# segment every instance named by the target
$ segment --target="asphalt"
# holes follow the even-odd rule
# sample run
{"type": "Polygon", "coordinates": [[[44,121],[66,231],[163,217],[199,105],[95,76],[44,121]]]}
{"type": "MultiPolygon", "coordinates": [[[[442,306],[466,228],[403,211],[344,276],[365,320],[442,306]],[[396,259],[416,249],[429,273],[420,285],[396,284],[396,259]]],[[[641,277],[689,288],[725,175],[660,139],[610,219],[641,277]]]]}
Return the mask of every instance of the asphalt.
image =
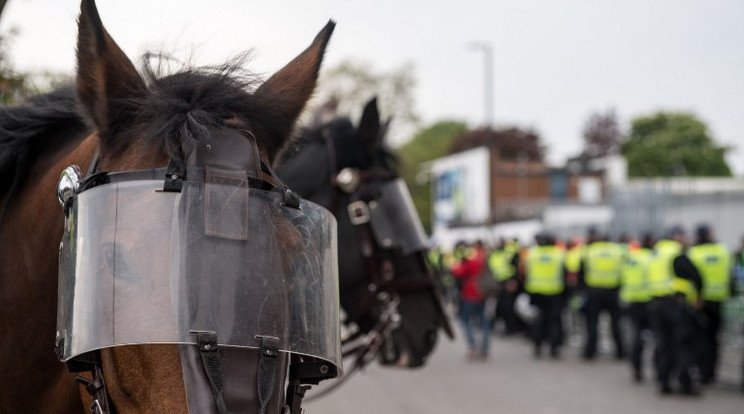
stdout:
{"type": "Polygon", "coordinates": [[[455,341],[441,340],[425,367],[412,370],[385,368],[375,365],[352,377],[338,389],[321,398],[304,404],[307,414],[358,414],[379,413],[392,414],[415,413],[445,414],[460,413],[599,413],[604,414],[713,413],[717,414],[744,413],[744,394],[738,389],[741,349],[737,349],[736,355],[724,358],[721,381],[705,389],[700,397],[689,397],[678,395],[661,396],[652,381],[648,380],[640,384],[632,383],[627,362],[613,359],[609,350],[592,362],[586,362],[579,358],[579,346],[568,346],[559,360],[547,358],[534,359],[530,344],[523,338],[511,338],[492,337],[490,357],[484,361],[471,361],[466,358],[466,348],[461,333],[455,341]]]}

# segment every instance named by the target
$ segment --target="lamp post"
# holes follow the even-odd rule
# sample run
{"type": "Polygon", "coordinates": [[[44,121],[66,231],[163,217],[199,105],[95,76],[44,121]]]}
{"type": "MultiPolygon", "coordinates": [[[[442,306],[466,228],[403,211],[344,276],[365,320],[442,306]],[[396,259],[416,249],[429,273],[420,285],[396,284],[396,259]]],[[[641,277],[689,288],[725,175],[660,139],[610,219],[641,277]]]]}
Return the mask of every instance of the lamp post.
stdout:
{"type": "Polygon", "coordinates": [[[470,45],[471,50],[483,52],[484,88],[484,102],[485,108],[484,121],[486,126],[491,126],[493,123],[494,108],[493,73],[493,54],[491,44],[483,41],[471,42],[470,45]]]}

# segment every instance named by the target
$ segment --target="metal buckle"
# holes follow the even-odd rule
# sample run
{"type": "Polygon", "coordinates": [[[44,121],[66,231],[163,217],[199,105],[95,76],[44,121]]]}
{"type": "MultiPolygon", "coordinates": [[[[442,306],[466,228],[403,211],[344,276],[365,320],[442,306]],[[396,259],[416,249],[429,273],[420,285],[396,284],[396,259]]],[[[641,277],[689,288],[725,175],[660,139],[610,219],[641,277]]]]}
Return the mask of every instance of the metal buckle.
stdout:
{"type": "Polygon", "coordinates": [[[73,198],[77,195],[80,189],[80,183],[83,179],[83,178],[80,168],[76,165],[72,165],[63,170],[58,181],[56,191],[58,199],[66,215],[69,211],[69,208],[73,198]]]}
{"type": "Polygon", "coordinates": [[[336,176],[336,182],[340,189],[344,192],[348,194],[354,193],[358,189],[361,182],[360,174],[356,169],[350,168],[343,168],[336,176]]]}
{"type": "Polygon", "coordinates": [[[98,399],[95,399],[92,404],[91,407],[91,412],[94,414],[105,414],[105,413],[98,399]]]}
{"type": "Polygon", "coordinates": [[[368,223],[370,220],[370,215],[369,208],[366,202],[360,200],[350,203],[347,207],[351,223],[354,225],[359,225],[368,223]]]}

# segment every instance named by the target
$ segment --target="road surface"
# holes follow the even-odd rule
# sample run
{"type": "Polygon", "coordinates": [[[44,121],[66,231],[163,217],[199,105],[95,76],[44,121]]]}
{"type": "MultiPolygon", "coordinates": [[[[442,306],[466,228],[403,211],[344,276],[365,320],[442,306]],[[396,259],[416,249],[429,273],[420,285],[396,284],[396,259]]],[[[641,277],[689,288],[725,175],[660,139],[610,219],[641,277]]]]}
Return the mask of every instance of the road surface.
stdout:
{"type": "Polygon", "coordinates": [[[578,357],[578,346],[569,346],[560,360],[534,359],[528,342],[523,338],[505,338],[492,337],[491,357],[479,363],[465,359],[465,345],[460,331],[457,339],[452,343],[443,338],[425,368],[414,370],[402,370],[373,366],[356,375],[341,387],[323,398],[305,403],[306,414],[396,414],[419,413],[442,414],[477,413],[583,413],[620,414],[696,413],[735,414],[744,413],[744,395],[737,388],[738,366],[732,357],[725,362],[720,383],[704,390],[702,397],[660,396],[651,380],[639,385],[631,382],[629,369],[626,363],[603,356],[592,362],[585,362],[578,357]]]}

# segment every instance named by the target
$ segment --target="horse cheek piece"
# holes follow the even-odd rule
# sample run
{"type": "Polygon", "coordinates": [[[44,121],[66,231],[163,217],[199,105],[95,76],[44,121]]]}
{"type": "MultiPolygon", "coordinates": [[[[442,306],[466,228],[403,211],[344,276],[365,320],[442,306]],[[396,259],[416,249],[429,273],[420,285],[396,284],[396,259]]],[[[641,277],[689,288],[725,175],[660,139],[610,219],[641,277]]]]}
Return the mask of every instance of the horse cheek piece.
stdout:
{"type": "Polygon", "coordinates": [[[94,381],[81,380],[93,397],[92,413],[111,413],[97,355],[101,348],[158,343],[178,344],[189,413],[296,413],[307,386],[337,375],[341,365],[336,250],[336,220],[326,209],[295,196],[259,158],[254,135],[225,126],[210,129],[210,141],[182,144],[180,156],[172,157],[167,168],[112,173],[89,171],[84,178],[75,165],[66,169],[59,180],[58,195],[66,216],[65,232],[60,247],[57,354],[74,371],[93,371],[94,381]],[[287,378],[290,384],[284,397],[287,378]]]}

